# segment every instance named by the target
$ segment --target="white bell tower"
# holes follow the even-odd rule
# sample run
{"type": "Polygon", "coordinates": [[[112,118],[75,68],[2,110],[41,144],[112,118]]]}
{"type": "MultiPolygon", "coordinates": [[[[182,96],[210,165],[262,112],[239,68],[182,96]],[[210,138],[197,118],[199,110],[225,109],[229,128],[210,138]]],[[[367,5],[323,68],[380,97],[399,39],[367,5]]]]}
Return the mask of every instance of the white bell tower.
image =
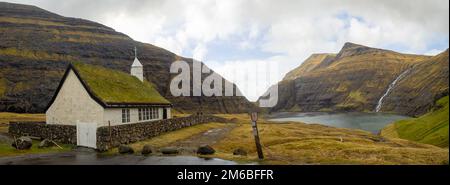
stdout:
{"type": "Polygon", "coordinates": [[[131,71],[131,75],[136,76],[139,80],[143,81],[143,66],[139,60],[138,61],[137,55],[137,51],[135,46],[134,52],[135,50],[135,58],[133,64],[132,62],[131,71]]]}

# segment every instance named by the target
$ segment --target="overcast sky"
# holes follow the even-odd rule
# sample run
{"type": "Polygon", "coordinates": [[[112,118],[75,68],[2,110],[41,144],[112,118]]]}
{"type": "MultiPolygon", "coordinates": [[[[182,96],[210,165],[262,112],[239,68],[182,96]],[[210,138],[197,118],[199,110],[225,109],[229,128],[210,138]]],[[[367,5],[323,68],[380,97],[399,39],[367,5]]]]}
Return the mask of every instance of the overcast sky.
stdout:
{"type": "MultiPolygon", "coordinates": [[[[275,79],[264,80],[268,85],[281,79],[285,73],[297,66],[312,53],[327,53],[338,52],[345,42],[352,42],[369,46],[389,49],[401,52],[434,55],[448,48],[449,42],[449,0],[326,0],[187,0],[64,0],[10,0],[14,2],[35,5],[64,16],[83,18],[104,24],[128,35],[136,40],[160,46],[180,55],[204,61],[207,65],[227,78],[237,66],[266,66],[275,63],[279,69],[275,79]]],[[[250,100],[254,100],[266,90],[266,85],[250,85],[244,80],[237,79],[236,83],[250,100]]]]}

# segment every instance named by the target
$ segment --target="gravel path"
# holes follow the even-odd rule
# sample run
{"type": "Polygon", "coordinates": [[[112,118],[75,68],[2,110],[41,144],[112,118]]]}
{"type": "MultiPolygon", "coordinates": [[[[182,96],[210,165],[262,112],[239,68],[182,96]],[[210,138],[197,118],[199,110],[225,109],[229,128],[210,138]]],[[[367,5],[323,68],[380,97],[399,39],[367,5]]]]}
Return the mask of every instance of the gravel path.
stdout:
{"type": "Polygon", "coordinates": [[[190,153],[195,153],[197,148],[202,145],[212,145],[218,142],[224,138],[227,134],[237,126],[236,124],[232,124],[219,128],[215,128],[192,136],[186,139],[180,140],[169,145],[180,148],[184,149],[183,153],[189,154],[190,153]]]}

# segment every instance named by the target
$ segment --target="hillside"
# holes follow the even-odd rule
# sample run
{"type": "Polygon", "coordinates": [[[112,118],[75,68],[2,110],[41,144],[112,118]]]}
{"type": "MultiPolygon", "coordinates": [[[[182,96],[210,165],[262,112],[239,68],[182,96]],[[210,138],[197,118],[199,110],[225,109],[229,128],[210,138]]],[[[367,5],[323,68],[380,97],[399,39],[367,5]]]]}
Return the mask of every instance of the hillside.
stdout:
{"type": "Polygon", "coordinates": [[[134,57],[133,49],[136,45],[138,52],[138,58],[144,66],[144,75],[146,79],[155,85],[160,94],[164,96],[173,103],[175,108],[184,112],[195,112],[195,111],[228,113],[233,112],[247,112],[248,108],[254,106],[244,97],[172,97],[169,88],[170,81],[174,76],[169,73],[170,66],[175,60],[182,59],[192,63],[192,59],[184,58],[164,49],[148,44],[135,41],[125,34],[117,32],[111,28],[88,20],[65,17],[52,13],[34,6],[15,4],[0,2],[0,111],[17,112],[43,112],[54,93],[66,67],[69,62],[80,61],[84,63],[99,65],[116,70],[124,71],[128,73],[134,57]]]}
{"type": "Polygon", "coordinates": [[[387,126],[381,131],[381,135],[385,137],[406,139],[419,142],[421,143],[430,144],[442,147],[449,147],[449,96],[446,96],[438,100],[432,111],[420,117],[416,118],[398,121],[387,126]]]}
{"type": "MultiPolygon", "coordinates": [[[[404,54],[392,51],[368,47],[352,43],[346,43],[338,54],[319,54],[313,55],[309,58],[300,66],[287,74],[285,78],[278,84],[279,92],[279,100],[278,105],[269,110],[272,112],[279,111],[364,111],[368,112],[374,110],[380,98],[386,91],[389,85],[402,73],[406,70],[412,67],[426,71],[430,67],[437,70],[432,71],[432,75],[428,74],[426,75],[422,74],[421,78],[432,78],[433,80],[426,82],[427,87],[434,87],[432,88],[425,88],[419,84],[411,89],[418,92],[417,99],[410,101],[406,101],[399,99],[391,98],[391,93],[387,97],[388,101],[384,102],[382,112],[394,112],[409,115],[419,115],[425,113],[437,98],[441,97],[448,92],[448,56],[442,55],[438,58],[446,59],[447,63],[443,62],[428,62],[435,61],[436,57],[423,56],[419,55],[404,54]],[[427,97],[419,97],[420,94],[427,94],[427,97]],[[405,101],[402,105],[398,101],[405,101]],[[392,110],[388,107],[396,107],[392,110]],[[443,79],[447,79],[445,84],[443,79]]],[[[406,89],[403,93],[397,94],[398,92],[392,94],[401,96],[405,98],[410,98],[406,89]]],[[[408,81],[410,74],[401,81],[408,81]]]]}
{"type": "Polygon", "coordinates": [[[313,54],[308,58],[298,67],[287,73],[283,80],[293,80],[313,70],[316,70],[322,67],[326,66],[327,63],[332,61],[336,55],[337,54],[313,54]]]}
{"type": "Polygon", "coordinates": [[[421,62],[413,67],[397,85],[389,95],[384,99],[385,103],[381,109],[381,111],[388,112],[395,112],[409,115],[418,116],[428,111],[433,105],[435,101],[449,93],[449,52],[448,49],[440,54],[431,58],[421,62]]]}

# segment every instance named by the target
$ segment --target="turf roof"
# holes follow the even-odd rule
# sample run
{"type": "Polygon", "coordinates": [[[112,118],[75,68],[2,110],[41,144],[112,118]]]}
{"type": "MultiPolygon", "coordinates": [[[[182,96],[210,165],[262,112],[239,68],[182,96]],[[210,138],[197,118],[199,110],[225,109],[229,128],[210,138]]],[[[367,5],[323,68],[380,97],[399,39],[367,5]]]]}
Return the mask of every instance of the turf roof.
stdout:
{"type": "Polygon", "coordinates": [[[84,84],[88,86],[88,90],[96,97],[106,104],[170,104],[170,102],[160,95],[158,91],[154,88],[152,84],[145,80],[142,82],[137,78],[129,74],[123,72],[105,68],[100,66],[84,64],[85,63],[76,62],[78,63],[72,63],[72,65],[78,75],[84,83],[84,84]]]}

